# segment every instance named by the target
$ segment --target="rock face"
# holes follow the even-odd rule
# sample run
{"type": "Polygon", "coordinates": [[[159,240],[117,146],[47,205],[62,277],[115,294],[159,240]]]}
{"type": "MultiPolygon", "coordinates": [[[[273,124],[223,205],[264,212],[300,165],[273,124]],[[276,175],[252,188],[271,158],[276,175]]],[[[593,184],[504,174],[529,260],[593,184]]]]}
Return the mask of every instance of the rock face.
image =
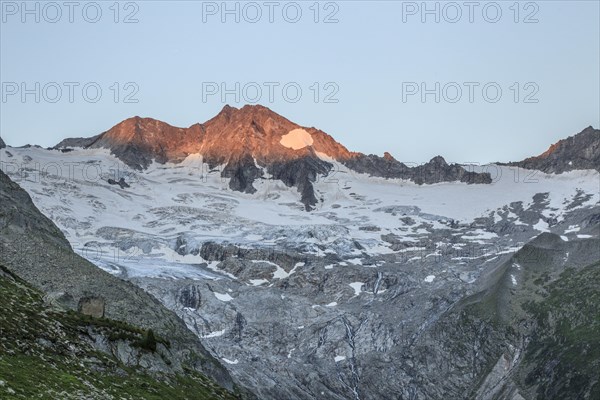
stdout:
{"type": "Polygon", "coordinates": [[[125,181],[123,177],[122,177],[118,180],[120,181],[115,181],[115,180],[111,178],[107,180],[107,184],[108,183],[112,185],[117,185],[121,187],[121,189],[131,188],[129,187],[131,186],[127,183],[125,181]]]}
{"type": "Polygon", "coordinates": [[[183,287],[179,293],[179,301],[185,309],[186,308],[196,310],[200,308],[202,301],[200,292],[197,286],[193,285],[183,287]]]}
{"type": "Polygon", "coordinates": [[[89,146],[93,143],[98,139],[100,135],[98,135],[88,138],[67,138],[63,140],[53,148],[58,149],[67,149],[75,147],[85,148],[89,146]]]}
{"type": "Polygon", "coordinates": [[[522,161],[508,163],[504,165],[516,166],[527,169],[538,170],[548,173],[560,173],[574,170],[593,169],[600,171],[600,130],[594,128],[590,126],[574,136],[561,140],[553,145],[545,152],[538,156],[528,158],[522,161]]]}
{"type": "Polygon", "coordinates": [[[396,178],[410,180],[418,184],[430,184],[442,182],[447,182],[458,181],[470,184],[488,184],[492,182],[491,177],[489,173],[481,173],[469,172],[462,167],[456,164],[448,165],[442,156],[435,157],[426,164],[416,166],[411,168],[396,160],[387,152],[383,158],[375,155],[358,155],[345,161],[344,164],[355,171],[370,174],[368,175],[389,178],[396,178]]]}
{"type": "Polygon", "coordinates": [[[58,306],[78,310],[87,315],[98,317],[104,316],[131,324],[144,329],[151,329],[171,341],[167,370],[178,372],[191,368],[214,379],[225,388],[234,389],[234,383],[225,369],[204,348],[197,338],[176,315],[159,304],[155,298],[135,286],[101,270],[73,252],[68,241],[59,229],[35,207],[27,193],[0,170],[0,263],[18,276],[49,295],[58,306]]]}
{"type": "Polygon", "coordinates": [[[1,137],[0,138],[0,149],[2,149],[6,147],[6,145],[4,141],[3,141],[1,137]]]}
{"type": "Polygon", "coordinates": [[[468,276],[429,277],[420,270],[432,268],[426,258],[419,263],[385,261],[375,269],[357,265],[335,266],[333,271],[323,267],[325,262],[315,257],[271,250],[252,250],[206,244],[201,251],[206,260],[222,260],[218,268],[245,281],[248,275],[258,278],[261,268],[267,277],[273,275],[270,262],[275,262],[288,272],[288,265],[300,264],[287,278],[262,285],[259,291],[234,281],[222,280],[208,282],[135,278],[135,282],[157,296],[168,307],[179,311],[183,319],[205,339],[212,350],[231,362],[231,372],[264,399],[383,399],[387,398],[426,399],[534,399],[593,398],[598,373],[587,366],[600,363],[598,355],[584,350],[596,348],[598,341],[594,319],[598,317],[597,298],[593,297],[598,288],[598,239],[563,241],[557,234],[543,233],[514,254],[475,257],[469,264],[469,269],[487,263],[487,271],[468,289],[468,276]],[[582,315],[572,311],[578,302],[576,285],[584,281],[586,314],[582,315]],[[565,326],[568,331],[566,352],[561,351],[565,326]],[[560,317],[561,326],[551,322],[555,315],[560,317]],[[587,362],[577,362],[581,355],[587,362]]]}
{"type": "Polygon", "coordinates": [[[491,179],[489,174],[470,173],[457,165],[448,166],[440,156],[421,166],[412,169],[397,161],[388,153],[383,157],[351,152],[325,133],[314,128],[301,127],[265,107],[256,105],[237,109],[226,105],[219,114],[205,123],[192,125],[188,128],[178,128],[154,119],[135,117],[124,121],[107,131],[95,137],[87,139],[65,139],[54,148],[62,149],[70,147],[107,148],[117,157],[135,170],[143,170],[153,163],[180,162],[191,154],[200,154],[211,169],[221,168],[221,176],[230,179],[229,186],[232,190],[248,193],[256,192],[253,182],[257,179],[265,179],[265,173],[272,179],[280,180],[288,186],[297,188],[306,209],[311,211],[317,202],[313,184],[318,177],[328,175],[333,167],[327,160],[335,160],[356,171],[379,177],[409,179],[421,184],[426,184],[447,181],[460,181],[470,183],[489,183],[491,179]]]}
{"type": "Polygon", "coordinates": [[[105,313],[105,302],[103,298],[99,297],[84,297],[79,300],[78,311],[85,315],[91,316],[95,318],[103,318],[105,313]]]}

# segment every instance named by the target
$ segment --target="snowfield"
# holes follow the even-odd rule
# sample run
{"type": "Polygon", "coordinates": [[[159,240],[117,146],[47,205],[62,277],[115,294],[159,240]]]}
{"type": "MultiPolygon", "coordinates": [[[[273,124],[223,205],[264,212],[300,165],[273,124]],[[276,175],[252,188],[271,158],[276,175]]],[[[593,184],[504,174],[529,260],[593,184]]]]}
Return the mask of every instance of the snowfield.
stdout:
{"type": "MultiPolygon", "coordinates": [[[[179,164],[153,164],[145,171],[133,171],[105,150],[75,150],[67,153],[31,147],[27,148],[8,148],[0,151],[1,169],[28,192],[39,209],[57,224],[77,251],[107,271],[133,277],[147,276],[152,277],[211,279],[232,275],[217,269],[198,254],[204,242],[229,243],[245,248],[293,249],[300,252],[324,257],[332,255],[342,259],[337,265],[371,265],[362,261],[365,257],[406,253],[416,257],[438,256],[448,249],[443,246],[435,253],[413,254],[425,248],[416,244],[436,230],[449,230],[463,242],[452,246],[482,245],[496,242],[498,234],[483,226],[472,229],[457,229],[455,224],[469,224],[479,218],[489,218],[492,225],[504,221],[533,228],[532,236],[550,230],[549,221],[560,222],[566,212],[599,204],[598,173],[594,171],[576,171],[559,175],[531,174],[523,182],[513,168],[493,166],[471,168],[479,172],[487,170],[495,179],[491,185],[471,185],[455,182],[420,186],[408,181],[375,178],[355,173],[337,162],[329,176],[318,178],[314,188],[320,202],[314,212],[305,212],[296,190],[272,179],[257,180],[255,195],[230,191],[227,179],[221,178],[219,169],[210,170],[199,155],[192,155],[179,164]],[[521,202],[522,208],[543,207],[539,220],[525,222],[513,206],[515,202],[521,202]],[[129,188],[109,184],[107,180],[124,178],[129,188]],[[534,200],[536,194],[548,194],[541,200],[534,200]],[[383,242],[384,236],[393,238],[383,242]]],[[[299,128],[282,137],[282,145],[296,148],[312,143],[311,135],[299,128]]],[[[293,272],[274,264],[276,270],[268,277],[255,277],[249,284],[261,286],[272,280],[288,278],[293,272]]],[[[562,234],[566,238],[578,232],[578,226],[569,226],[562,234]]],[[[459,259],[466,256],[453,246],[459,259]]]]}
{"type": "Polygon", "coordinates": [[[303,129],[294,129],[287,134],[282,136],[280,143],[282,146],[296,150],[304,148],[313,144],[313,140],[312,136],[308,132],[303,129]]]}

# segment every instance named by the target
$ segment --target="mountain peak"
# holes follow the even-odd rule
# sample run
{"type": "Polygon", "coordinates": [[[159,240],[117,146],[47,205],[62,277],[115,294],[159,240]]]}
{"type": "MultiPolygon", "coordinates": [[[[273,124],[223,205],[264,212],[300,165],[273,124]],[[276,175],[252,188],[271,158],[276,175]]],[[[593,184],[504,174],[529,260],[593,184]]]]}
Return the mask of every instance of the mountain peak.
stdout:
{"type": "Polygon", "coordinates": [[[442,156],[439,155],[434,157],[427,163],[427,165],[438,166],[446,166],[448,165],[446,161],[442,156]]]}
{"type": "Polygon", "coordinates": [[[226,104],[221,110],[215,117],[216,118],[220,117],[223,118],[228,118],[234,113],[237,111],[239,111],[239,109],[226,104]]]}
{"type": "Polygon", "coordinates": [[[398,161],[388,152],[384,152],[384,154],[383,158],[389,161],[398,161]]]}
{"type": "Polygon", "coordinates": [[[240,128],[247,127],[252,127],[264,130],[268,130],[274,127],[280,134],[279,130],[291,128],[292,129],[300,126],[293,123],[284,117],[270,109],[261,105],[245,105],[240,109],[227,105],[214,117],[203,124],[208,127],[213,125],[221,127],[226,124],[234,124],[240,128]]]}
{"type": "Polygon", "coordinates": [[[508,163],[505,165],[517,166],[527,169],[539,170],[548,173],[560,173],[573,170],[592,169],[600,170],[600,130],[594,128],[591,125],[580,132],[574,135],[561,140],[553,144],[544,152],[538,156],[530,157],[522,161],[508,163]]]}
{"type": "MultiPolygon", "coordinates": [[[[351,152],[326,133],[317,129],[300,126],[262,105],[246,105],[240,108],[225,105],[216,116],[202,124],[195,124],[187,128],[178,128],[161,121],[136,116],[123,121],[107,131],[93,138],[85,139],[66,139],[58,147],[70,144],[93,148],[109,148],[112,154],[134,169],[144,170],[152,163],[180,162],[191,154],[200,154],[211,169],[222,168],[221,175],[230,179],[229,186],[233,190],[251,193],[256,191],[252,183],[266,172],[274,179],[280,180],[288,186],[297,188],[307,209],[311,209],[317,202],[312,183],[320,175],[327,175],[334,166],[327,159],[335,160],[354,170],[376,176],[416,180],[416,175],[405,165],[397,161],[388,153],[381,157],[351,152]]],[[[439,157],[429,161],[442,169],[451,168],[450,172],[431,176],[423,180],[426,184],[439,178],[463,180],[464,172],[460,167],[448,167],[443,158],[439,157]]]]}

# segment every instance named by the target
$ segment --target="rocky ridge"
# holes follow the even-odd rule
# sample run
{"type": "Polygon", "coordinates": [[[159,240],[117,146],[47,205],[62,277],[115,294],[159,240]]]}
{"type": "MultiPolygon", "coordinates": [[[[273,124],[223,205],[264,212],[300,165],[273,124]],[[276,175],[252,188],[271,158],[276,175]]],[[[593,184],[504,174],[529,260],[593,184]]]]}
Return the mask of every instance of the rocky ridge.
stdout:
{"type": "Polygon", "coordinates": [[[281,181],[289,187],[296,187],[307,210],[312,210],[317,202],[313,184],[319,176],[327,176],[333,168],[328,159],[338,161],[358,172],[380,177],[412,180],[419,184],[458,181],[469,183],[491,183],[491,176],[487,173],[469,172],[459,165],[449,165],[440,157],[436,157],[426,164],[411,168],[396,160],[388,154],[383,157],[351,152],[323,131],[299,126],[265,107],[257,105],[238,108],[225,106],[217,116],[202,124],[195,124],[187,128],[177,128],[163,122],[148,118],[135,117],[126,120],[100,135],[87,139],[65,139],[54,148],[63,149],[70,147],[107,148],[117,157],[133,169],[143,170],[153,163],[180,162],[191,154],[200,154],[211,169],[221,168],[221,176],[230,179],[229,185],[232,190],[249,193],[255,193],[254,181],[258,179],[272,179],[281,181]],[[285,143],[288,134],[290,144],[285,143]]]}
{"type": "Polygon", "coordinates": [[[558,174],[569,171],[576,170],[594,169],[600,172],[600,130],[594,128],[590,126],[579,133],[575,135],[559,141],[549,147],[547,151],[537,156],[528,158],[522,161],[506,163],[500,165],[508,165],[533,170],[538,170],[548,173],[554,173],[558,174]]]}

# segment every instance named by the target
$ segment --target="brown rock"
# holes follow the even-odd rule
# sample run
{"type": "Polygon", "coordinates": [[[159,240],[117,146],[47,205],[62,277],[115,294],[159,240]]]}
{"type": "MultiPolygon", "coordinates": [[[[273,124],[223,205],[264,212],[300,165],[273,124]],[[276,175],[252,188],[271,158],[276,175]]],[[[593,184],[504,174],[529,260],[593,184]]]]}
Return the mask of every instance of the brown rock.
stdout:
{"type": "Polygon", "coordinates": [[[105,302],[103,298],[97,297],[84,297],[79,300],[78,311],[83,314],[91,316],[95,318],[103,318],[105,311],[105,302]]]}

